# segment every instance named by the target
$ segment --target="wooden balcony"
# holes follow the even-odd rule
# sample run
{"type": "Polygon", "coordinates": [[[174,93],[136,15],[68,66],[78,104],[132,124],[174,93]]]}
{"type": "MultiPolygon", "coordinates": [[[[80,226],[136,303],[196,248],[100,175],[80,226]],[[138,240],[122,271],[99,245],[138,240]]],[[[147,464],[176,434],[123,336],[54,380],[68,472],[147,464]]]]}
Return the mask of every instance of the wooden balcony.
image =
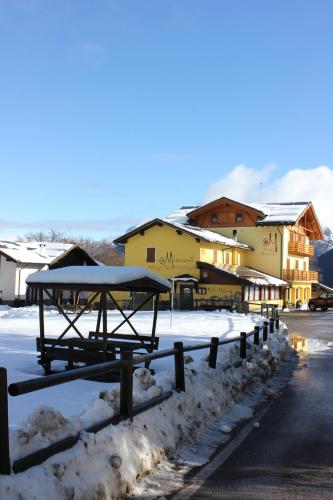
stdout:
{"type": "Polygon", "coordinates": [[[318,282],[318,272],[314,271],[305,271],[293,269],[292,270],[288,269],[287,270],[283,270],[283,279],[287,281],[305,281],[318,282]]]}
{"type": "Polygon", "coordinates": [[[299,242],[294,241],[290,241],[288,244],[288,253],[292,255],[307,256],[312,257],[314,254],[314,245],[312,244],[307,244],[299,242]]]}

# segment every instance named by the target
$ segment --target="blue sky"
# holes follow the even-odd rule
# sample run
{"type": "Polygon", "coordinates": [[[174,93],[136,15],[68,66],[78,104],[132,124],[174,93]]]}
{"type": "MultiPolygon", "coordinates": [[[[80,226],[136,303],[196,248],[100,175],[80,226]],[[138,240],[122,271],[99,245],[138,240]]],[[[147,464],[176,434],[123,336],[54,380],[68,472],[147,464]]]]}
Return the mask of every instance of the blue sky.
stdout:
{"type": "MultiPolygon", "coordinates": [[[[333,164],[332,132],[333,44],[333,2],[320,0],[218,0],[133,1],[87,0],[0,0],[0,138],[1,194],[0,237],[23,234],[33,230],[52,228],[96,238],[118,236],[129,226],[151,216],[162,216],[184,204],[197,204],[239,165],[246,165],[249,173],[270,171],[268,182],[273,185],[295,168],[301,173],[325,164],[330,171],[333,164]]],[[[257,187],[253,186],[253,200],[258,196],[257,187]]]]}

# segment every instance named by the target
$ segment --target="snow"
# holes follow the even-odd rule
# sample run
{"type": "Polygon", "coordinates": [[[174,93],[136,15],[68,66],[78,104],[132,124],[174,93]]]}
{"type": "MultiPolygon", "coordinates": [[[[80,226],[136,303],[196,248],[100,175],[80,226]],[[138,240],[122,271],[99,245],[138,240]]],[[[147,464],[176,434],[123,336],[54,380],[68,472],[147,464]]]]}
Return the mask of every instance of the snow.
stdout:
{"type": "Polygon", "coordinates": [[[69,266],[67,267],[59,268],[46,271],[39,271],[28,276],[26,280],[27,284],[51,283],[64,284],[101,285],[118,285],[133,281],[147,278],[162,285],[168,289],[171,287],[170,282],[166,279],[147,269],[142,267],[120,266],[69,266]]]}
{"type": "Polygon", "coordinates": [[[76,245],[71,244],[46,242],[19,242],[3,240],[0,240],[0,249],[2,253],[15,261],[15,262],[35,264],[49,264],[56,258],[76,245]]]}
{"type": "MultiPolygon", "coordinates": [[[[245,279],[251,282],[256,285],[286,286],[287,282],[275,277],[259,271],[243,266],[231,265],[227,265],[215,266],[209,265],[209,267],[214,267],[217,269],[219,269],[238,277],[245,279]]],[[[204,265],[206,263],[200,263],[204,265]]]]}
{"type": "MultiPolygon", "coordinates": [[[[210,242],[214,243],[218,243],[227,246],[235,247],[244,249],[251,250],[250,246],[244,243],[242,243],[233,239],[222,235],[213,231],[208,230],[193,226],[181,224],[175,222],[171,224],[177,228],[184,231],[188,232],[198,237],[210,242]]],[[[164,222],[169,222],[168,220],[164,222]]]]}
{"type": "MultiPolygon", "coordinates": [[[[238,345],[229,344],[219,349],[217,369],[209,369],[205,359],[209,351],[193,351],[185,366],[186,392],[176,393],[159,405],[135,417],[133,422],[125,421],[115,426],[111,425],[95,434],[83,432],[79,441],[72,449],[53,456],[41,465],[11,477],[2,476],[0,483],[0,498],[14,499],[20,496],[26,499],[99,498],[115,498],[125,494],[136,484],[137,478],[147,473],[191,438],[199,438],[206,428],[218,420],[220,428],[228,425],[232,430],[237,420],[250,417],[252,413],[242,401],[242,394],[254,385],[262,391],[260,380],[264,380],[271,375],[287,344],[282,332],[271,337],[267,346],[250,347],[251,360],[240,362],[238,345]]],[[[12,459],[20,457],[78,431],[115,414],[119,407],[119,384],[85,381],[75,381],[48,389],[9,399],[12,459]]],[[[169,312],[160,312],[158,322],[161,349],[171,347],[174,341],[183,341],[186,345],[206,341],[212,336],[228,338],[238,335],[240,331],[249,331],[262,322],[262,317],[225,312],[175,312],[171,330],[169,312]]],[[[35,338],[38,327],[38,312],[35,306],[19,309],[0,309],[0,365],[7,367],[9,382],[30,378],[43,372],[36,362],[35,338]]],[[[143,367],[134,373],[134,403],[143,402],[171,389],[174,385],[173,358],[164,358],[152,364],[156,372],[154,376],[143,367]]],[[[53,308],[47,308],[45,324],[48,336],[57,336],[67,323],[53,308]]],[[[151,312],[137,313],[135,325],[139,331],[146,331],[151,322],[151,312]]],[[[91,330],[96,321],[96,312],[80,317],[81,329],[91,330]]],[[[111,311],[109,320],[119,322],[119,312],[111,311]]]]}
{"type": "Polygon", "coordinates": [[[123,243],[125,239],[126,239],[132,235],[137,233],[141,230],[146,229],[155,225],[163,223],[187,233],[191,234],[202,239],[213,243],[217,243],[222,245],[240,248],[247,250],[253,250],[250,246],[218,233],[202,228],[189,225],[183,217],[174,217],[176,218],[157,219],[153,219],[145,223],[130,229],[128,232],[114,240],[117,243],[123,243]],[[184,223],[179,222],[180,220],[184,223]]]}
{"type": "MultiPolygon", "coordinates": [[[[272,223],[285,222],[295,223],[297,220],[307,207],[310,202],[284,202],[280,203],[268,202],[260,202],[254,203],[246,203],[246,205],[262,212],[265,216],[264,220],[256,222],[258,225],[272,223]]],[[[167,216],[166,220],[175,223],[187,224],[189,221],[187,214],[201,206],[183,207],[167,216]]]]}
{"type": "Polygon", "coordinates": [[[257,221],[258,225],[273,223],[295,223],[307,207],[310,202],[287,202],[285,203],[247,203],[247,205],[252,207],[263,212],[267,216],[261,221],[257,221]]]}
{"type": "Polygon", "coordinates": [[[200,207],[198,206],[184,206],[168,215],[165,219],[167,221],[173,223],[187,224],[188,223],[188,219],[187,214],[188,213],[200,207]]]}

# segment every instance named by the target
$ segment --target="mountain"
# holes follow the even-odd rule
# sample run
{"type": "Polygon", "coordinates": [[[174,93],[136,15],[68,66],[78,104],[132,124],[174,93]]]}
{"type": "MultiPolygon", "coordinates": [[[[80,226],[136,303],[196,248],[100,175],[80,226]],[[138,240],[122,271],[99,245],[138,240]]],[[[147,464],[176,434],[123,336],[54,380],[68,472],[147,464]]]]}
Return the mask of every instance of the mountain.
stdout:
{"type": "Polygon", "coordinates": [[[315,248],[314,257],[311,262],[312,269],[318,270],[319,274],[319,281],[325,285],[333,287],[333,233],[332,229],[327,226],[323,228],[325,236],[324,240],[315,242],[315,248]]]}
{"type": "Polygon", "coordinates": [[[323,228],[325,238],[324,240],[320,240],[315,242],[315,257],[319,258],[322,254],[329,252],[333,247],[333,232],[331,228],[327,226],[323,228]]]}

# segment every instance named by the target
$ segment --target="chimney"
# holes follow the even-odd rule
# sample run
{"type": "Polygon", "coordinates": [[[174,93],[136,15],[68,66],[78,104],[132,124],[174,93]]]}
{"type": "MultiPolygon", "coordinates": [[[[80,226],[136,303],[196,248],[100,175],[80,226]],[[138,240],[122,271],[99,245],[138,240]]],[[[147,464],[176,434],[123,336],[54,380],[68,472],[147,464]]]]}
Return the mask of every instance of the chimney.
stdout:
{"type": "Polygon", "coordinates": [[[44,243],[39,243],[39,254],[43,257],[47,258],[48,256],[46,250],[46,244],[44,243]]]}
{"type": "Polygon", "coordinates": [[[233,239],[236,243],[238,239],[237,233],[237,231],[235,228],[233,231],[233,239]]]}

